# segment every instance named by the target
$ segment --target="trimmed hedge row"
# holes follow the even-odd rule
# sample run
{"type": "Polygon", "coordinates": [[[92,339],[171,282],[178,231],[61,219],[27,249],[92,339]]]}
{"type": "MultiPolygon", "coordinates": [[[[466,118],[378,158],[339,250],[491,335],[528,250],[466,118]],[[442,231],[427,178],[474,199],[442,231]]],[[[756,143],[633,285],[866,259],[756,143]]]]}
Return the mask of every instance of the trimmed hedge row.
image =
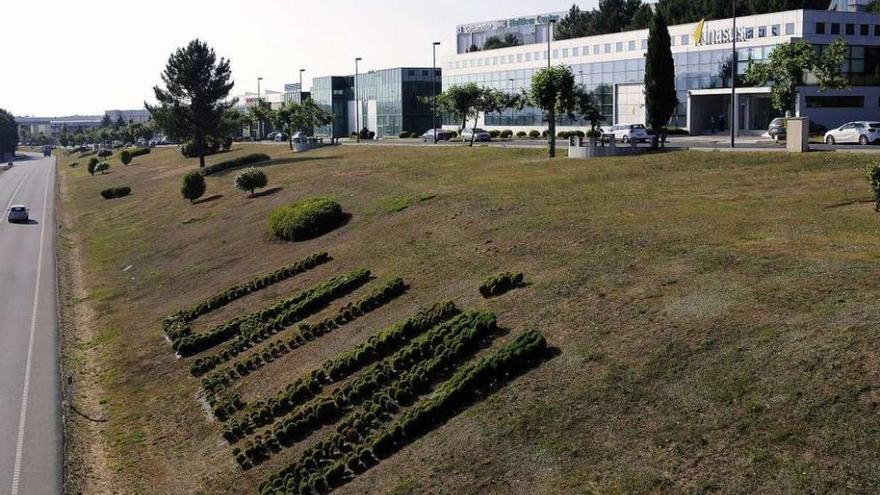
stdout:
{"type": "Polygon", "coordinates": [[[274,333],[321,309],[331,301],[345,294],[368,281],[370,276],[370,270],[362,269],[344,276],[336,277],[320,285],[302,292],[290,298],[255,313],[236,318],[204,333],[187,335],[173,342],[172,348],[181,355],[186,356],[205,350],[243,333],[260,332],[274,333]]]}
{"type": "Polygon", "coordinates": [[[133,158],[151,153],[151,149],[142,147],[137,147],[133,148],[130,148],[127,150],[131,157],[133,158]]]}
{"type": "Polygon", "coordinates": [[[101,191],[100,194],[104,199],[109,199],[120,198],[129,195],[131,191],[130,187],[124,186],[126,187],[109,188],[101,191]]]}
{"type": "Polygon", "coordinates": [[[335,228],[344,221],[345,216],[339,203],[327,198],[309,198],[293,204],[276,207],[269,212],[268,223],[270,233],[276,238],[289,241],[297,241],[312,238],[327,232],[335,228]]]}
{"type": "Polygon", "coordinates": [[[297,262],[279,269],[271,273],[257,277],[247,282],[233,286],[204,300],[197,304],[167,317],[163,320],[163,326],[166,334],[172,341],[191,333],[188,323],[203,315],[220,308],[242,297],[292,277],[331,260],[330,256],[325,252],[320,252],[311,255],[297,262]]]}
{"type": "Polygon", "coordinates": [[[482,296],[486,298],[497,296],[519,287],[523,287],[523,274],[507,272],[489,278],[480,285],[479,290],[482,296]]]}
{"type": "Polygon", "coordinates": [[[320,394],[325,386],[338,382],[371,363],[382,359],[394,353],[407,344],[410,340],[458,314],[459,310],[451,301],[437,304],[431,308],[386,329],[350,350],[341,353],[334,358],[326,361],[321,367],[298,379],[274,397],[267,400],[258,401],[251,405],[240,420],[234,420],[224,429],[224,438],[230,432],[238,431],[242,433],[226,438],[229,440],[250,434],[256,427],[269,424],[276,418],[289,412],[320,394]]]}
{"type": "MultiPolygon", "coordinates": [[[[335,318],[327,318],[315,324],[302,323],[292,337],[285,341],[275,341],[264,351],[216,372],[202,380],[203,388],[209,398],[229,386],[231,382],[248,375],[283,355],[305,345],[309,342],[346,324],[380,307],[403,294],[408,288],[401,278],[396,278],[373,290],[374,291],[354,303],[349,303],[342,307],[335,318]]],[[[194,364],[190,371],[197,376],[232,358],[240,352],[236,348],[216,354],[213,359],[204,358],[197,369],[194,364]]]]}
{"type": "MultiPolygon", "coordinates": [[[[538,331],[525,331],[499,350],[458,371],[429,397],[420,401],[391,424],[387,424],[391,414],[396,413],[400,405],[386,395],[373,402],[365,402],[359,411],[337,426],[335,433],[304,452],[298,461],[271,475],[267,481],[260,484],[259,491],[260,495],[325,493],[341,486],[453,417],[491,391],[534,367],[550,355],[546,340],[538,331]]],[[[237,459],[246,458],[245,452],[237,452],[237,459]]]]}
{"type": "Polygon", "coordinates": [[[471,313],[444,324],[408,345],[393,356],[375,364],[343,387],[335,390],[328,396],[319,398],[299,408],[273,428],[265,437],[258,436],[244,447],[233,449],[233,456],[239,461],[243,458],[237,454],[242,453],[248,462],[240,465],[246,469],[262,462],[275,452],[294,444],[325,425],[334,423],[353,408],[367,401],[380,402],[385,397],[399,403],[407,403],[424,392],[432,385],[448,377],[459,364],[473,355],[487,338],[491,338],[497,329],[495,314],[488,313],[471,313]]]}
{"type": "Polygon", "coordinates": [[[255,153],[232,159],[222,161],[205,167],[200,170],[203,176],[207,176],[230,169],[244,166],[270,160],[270,158],[267,154],[261,153],[255,153]]]}

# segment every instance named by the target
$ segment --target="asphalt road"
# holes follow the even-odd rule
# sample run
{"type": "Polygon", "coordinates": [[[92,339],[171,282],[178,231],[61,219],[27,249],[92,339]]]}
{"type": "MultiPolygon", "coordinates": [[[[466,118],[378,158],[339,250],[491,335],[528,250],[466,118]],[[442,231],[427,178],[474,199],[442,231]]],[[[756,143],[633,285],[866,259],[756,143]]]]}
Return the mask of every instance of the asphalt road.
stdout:
{"type": "Polygon", "coordinates": [[[0,172],[0,207],[5,209],[0,222],[0,494],[24,495],[61,494],[62,449],[61,401],[58,364],[57,298],[55,264],[54,185],[55,175],[54,158],[33,157],[26,160],[16,161],[12,169],[0,172]],[[11,224],[7,222],[8,207],[13,204],[26,204],[30,209],[31,222],[27,224],[11,224]]]}

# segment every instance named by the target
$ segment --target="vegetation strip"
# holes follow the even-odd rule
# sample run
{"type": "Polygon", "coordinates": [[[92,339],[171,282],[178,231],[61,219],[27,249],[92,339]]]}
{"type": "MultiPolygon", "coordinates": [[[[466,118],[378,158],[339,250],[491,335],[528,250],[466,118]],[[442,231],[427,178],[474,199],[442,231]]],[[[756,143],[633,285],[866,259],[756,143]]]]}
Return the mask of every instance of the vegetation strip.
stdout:
{"type": "Polygon", "coordinates": [[[483,297],[488,298],[500,295],[524,285],[524,275],[520,272],[516,273],[508,272],[499,274],[489,278],[480,285],[479,291],[483,297]]]}
{"type": "Polygon", "coordinates": [[[261,332],[274,333],[306,317],[324,307],[331,301],[366,283],[370,277],[370,270],[362,269],[343,276],[334,278],[320,285],[302,292],[293,297],[245,317],[236,318],[205,333],[187,335],[173,344],[173,348],[182,355],[190,355],[207,349],[243,333],[261,332]]]}
{"type": "Polygon", "coordinates": [[[330,256],[325,252],[320,252],[311,255],[297,262],[279,269],[269,274],[263,275],[241,284],[236,285],[210,297],[191,307],[177,312],[163,320],[163,326],[166,334],[173,341],[191,333],[191,329],[188,324],[200,316],[207,314],[249,294],[268,287],[274,284],[285,280],[331,260],[330,256]]]}
{"type": "Polygon", "coordinates": [[[320,394],[325,386],[340,381],[373,362],[389,356],[404,346],[412,339],[458,314],[459,310],[452,302],[446,301],[386,329],[350,350],[340,353],[334,358],[326,361],[321,367],[301,377],[289,385],[275,397],[253,403],[240,420],[232,420],[224,431],[224,436],[231,435],[227,440],[241,437],[251,433],[257,427],[269,424],[276,418],[289,412],[320,394]]]}
{"type": "Polygon", "coordinates": [[[470,313],[438,327],[437,333],[433,330],[394,355],[372,366],[354,380],[325,397],[321,397],[299,408],[273,428],[264,438],[258,435],[243,448],[233,448],[233,455],[243,468],[247,469],[262,462],[274,453],[294,444],[325,425],[334,423],[352,409],[367,401],[378,402],[387,397],[399,403],[407,402],[432,385],[447,378],[459,364],[469,358],[489,339],[493,337],[497,329],[496,316],[491,313],[470,313]]]}
{"type": "Polygon", "coordinates": [[[360,411],[338,426],[334,434],[305,451],[299,460],[274,474],[260,486],[260,495],[282,494],[325,493],[339,487],[456,415],[489,392],[532,368],[551,355],[544,336],[536,331],[525,331],[496,352],[457,372],[429,397],[420,401],[391,424],[384,424],[401,406],[386,395],[377,402],[364,403],[360,411]]]}
{"type": "MultiPolygon", "coordinates": [[[[327,318],[315,324],[301,323],[293,336],[286,340],[273,342],[262,352],[217,371],[202,380],[203,387],[207,395],[215,395],[234,381],[250,374],[278,358],[294,350],[323,335],[341,327],[395,299],[409,289],[401,278],[396,278],[376,288],[368,295],[353,303],[349,303],[342,307],[335,318],[327,318]]],[[[223,362],[230,360],[240,352],[237,348],[230,348],[206,358],[201,358],[198,369],[195,362],[190,371],[197,376],[223,362]]]]}

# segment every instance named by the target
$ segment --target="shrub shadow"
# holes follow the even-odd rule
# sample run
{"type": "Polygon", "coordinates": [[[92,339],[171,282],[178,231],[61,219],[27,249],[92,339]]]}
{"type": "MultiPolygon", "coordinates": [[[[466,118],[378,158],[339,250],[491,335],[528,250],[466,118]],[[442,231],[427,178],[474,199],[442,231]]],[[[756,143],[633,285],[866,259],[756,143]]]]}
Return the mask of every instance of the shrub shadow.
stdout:
{"type": "Polygon", "coordinates": [[[216,194],[211,196],[203,198],[202,198],[194,202],[193,204],[201,204],[210,202],[215,201],[222,198],[224,196],[221,194],[216,194]]]}
{"type": "Polygon", "coordinates": [[[257,198],[269,196],[274,194],[283,190],[283,187],[273,187],[250,195],[250,198],[257,198]]]}

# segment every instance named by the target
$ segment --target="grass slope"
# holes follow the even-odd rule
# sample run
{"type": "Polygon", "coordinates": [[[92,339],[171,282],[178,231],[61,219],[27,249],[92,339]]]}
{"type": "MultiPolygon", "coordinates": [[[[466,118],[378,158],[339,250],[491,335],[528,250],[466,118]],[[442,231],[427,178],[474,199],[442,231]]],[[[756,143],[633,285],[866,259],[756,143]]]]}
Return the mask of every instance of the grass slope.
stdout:
{"type": "MultiPolygon", "coordinates": [[[[269,193],[253,198],[233,190],[232,171],[209,176],[207,199],[192,206],[178,196],[179,179],[197,162],[181,158],[177,149],[157,149],[123,169],[114,156],[110,173],[96,178],[59,160],[64,241],[79,246],[87,298],[66,301],[66,311],[84,304],[92,314],[89,340],[66,339],[66,363],[89,374],[79,381],[95,400],[78,406],[110,419],[97,430],[74,418],[75,441],[101,440],[107,453],[103,470],[97,456],[75,455],[74,486],[86,494],[108,484],[121,493],[221,493],[253,488],[275,470],[298,456],[308,441],[243,474],[236,469],[220,431],[195,400],[200,383],[187,372],[191,359],[175,359],[162,335],[160,319],[221,289],[325,249],[334,261],[234,303],[195,323],[199,331],[329,277],[365,266],[381,277],[402,276],[413,288],[399,300],[272,363],[271,373],[256,373],[237,384],[248,400],[268,397],[322,361],[366,339],[372,333],[439,300],[453,297],[463,308],[495,310],[503,327],[540,329],[562,354],[512,383],[339,490],[343,493],[730,493],[875,492],[880,489],[880,414],[878,225],[863,176],[864,155],[818,153],[802,155],[683,152],[591,161],[545,160],[541,150],[380,147],[335,147],[293,156],[283,147],[250,145],[210,159],[208,163],[254,152],[268,152],[269,193]],[[353,216],[348,224],[316,239],[293,244],[273,241],[267,233],[266,214],[272,207],[319,195],[335,199],[353,216]],[[501,271],[522,271],[530,285],[488,301],[478,295],[479,282],[501,271]],[[130,185],[133,195],[108,203],[98,195],[101,188],[130,185]]],[[[317,316],[333,315],[341,302],[317,316]]]]}

